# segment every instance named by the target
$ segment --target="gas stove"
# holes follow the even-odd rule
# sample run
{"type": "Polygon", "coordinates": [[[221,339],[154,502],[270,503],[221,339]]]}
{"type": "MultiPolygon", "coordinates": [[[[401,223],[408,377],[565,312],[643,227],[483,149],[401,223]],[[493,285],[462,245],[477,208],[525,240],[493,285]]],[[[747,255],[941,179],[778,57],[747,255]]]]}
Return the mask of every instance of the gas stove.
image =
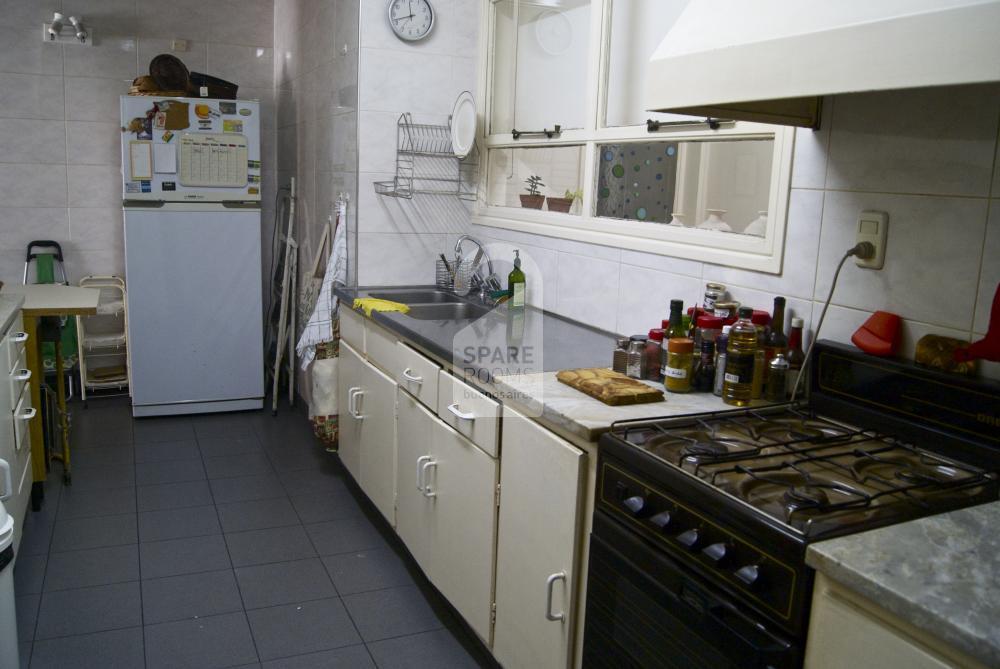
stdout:
{"type": "Polygon", "coordinates": [[[797,667],[805,644],[813,576],[804,559],[809,543],[994,500],[999,496],[1000,440],[995,428],[1000,402],[1000,385],[956,378],[896,361],[874,359],[836,344],[819,343],[814,352],[810,401],[614,424],[600,442],[588,592],[585,662],[593,666],[672,666],[797,667]],[[648,614],[646,637],[663,639],[663,653],[607,636],[607,628],[621,629],[624,593],[633,603],[644,600],[648,614]]]}

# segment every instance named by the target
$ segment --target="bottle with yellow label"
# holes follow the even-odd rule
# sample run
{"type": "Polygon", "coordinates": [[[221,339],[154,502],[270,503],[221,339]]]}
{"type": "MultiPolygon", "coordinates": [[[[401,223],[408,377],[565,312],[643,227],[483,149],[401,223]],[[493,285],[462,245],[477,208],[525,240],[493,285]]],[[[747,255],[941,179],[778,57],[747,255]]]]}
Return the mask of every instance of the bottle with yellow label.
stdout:
{"type": "Polygon", "coordinates": [[[526,291],[525,275],[521,268],[521,261],[519,255],[519,250],[515,249],[514,267],[508,276],[508,283],[509,305],[509,309],[523,309],[525,305],[526,291]]]}

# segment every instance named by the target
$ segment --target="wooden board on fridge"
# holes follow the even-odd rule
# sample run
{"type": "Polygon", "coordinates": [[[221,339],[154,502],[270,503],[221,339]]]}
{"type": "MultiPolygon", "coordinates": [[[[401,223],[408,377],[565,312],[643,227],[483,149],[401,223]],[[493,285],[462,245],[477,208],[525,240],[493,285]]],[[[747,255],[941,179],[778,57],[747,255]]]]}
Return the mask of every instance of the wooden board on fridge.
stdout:
{"type": "Polygon", "coordinates": [[[556,376],[558,380],[604,403],[613,406],[664,401],[664,393],[648,385],[607,368],[584,368],[559,371],[556,376]]]}

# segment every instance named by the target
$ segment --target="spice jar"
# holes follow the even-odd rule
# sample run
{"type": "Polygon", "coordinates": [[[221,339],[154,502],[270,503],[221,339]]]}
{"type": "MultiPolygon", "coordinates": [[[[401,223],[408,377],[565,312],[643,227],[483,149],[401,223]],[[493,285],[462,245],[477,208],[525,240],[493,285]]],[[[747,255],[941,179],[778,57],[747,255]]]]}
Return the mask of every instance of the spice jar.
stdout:
{"type": "Polygon", "coordinates": [[[629,344],[629,339],[626,337],[621,337],[616,339],[616,347],[613,353],[613,362],[612,367],[613,371],[626,375],[627,367],[627,360],[629,344]]]}
{"type": "Polygon", "coordinates": [[[699,350],[702,344],[706,341],[710,341],[714,343],[720,334],[725,323],[723,318],[706,314],[698,315],[695,342],[695,348],[699,350]]]}
{"type": "Polygon", "coordinates": [[[667,359],[664,371],[664,383],[667,390],[673,392],[687,392],[691,390],[694,353],[694,342],[689,338],[670,338],[667,343],[667,359]]]}
{"type": "Polygon", "coordinates": [[[713,312],[716,302],[725,300],[726,294],[726,287],[722,284],[709,282],[706,285],[703,302],[703,305],[706,311],[713,312]]]}
{"type": "Polygon", "coordinates": [[[787,379],[790,365],[783,354],[779,353],[771,361],[769,365],[769,372],[766,384],[766,389],[765,396],[767,400],[775,402],[782,402],[786,400],[787,379]]]}
{"type": "Polygon", "coordinates": [[[662,343],[664,336],[664,330],[659,328],[653,328],[649,332],[645,350],[646,359],[645,364],[645,377],[646,379],[658,382],[662,380],[662,343]]]}
{"type": "Polygon", "coordinates": [[[630,343],[627,359],[627,376],[636,379],[642,379],[645,375],[645,350],[646,342],[643,340],[637,340],[633,339],[630,343]]]}

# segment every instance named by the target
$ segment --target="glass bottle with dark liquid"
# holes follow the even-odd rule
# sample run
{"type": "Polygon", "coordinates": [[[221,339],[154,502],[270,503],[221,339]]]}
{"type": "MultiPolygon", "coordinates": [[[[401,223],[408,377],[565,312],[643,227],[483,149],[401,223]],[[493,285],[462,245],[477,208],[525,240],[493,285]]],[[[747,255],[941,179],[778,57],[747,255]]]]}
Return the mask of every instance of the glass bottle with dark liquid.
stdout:
{"type": "Polygon", "coordinates": [[[751,322],[753,310],[749,307],[741,307],[739,311],[739,320],[733,326],[728,336],[725,373],[722,396],[725,403],[740,407],[748,406],[751,400],[758,335],[756,326],[751,322]]]}

